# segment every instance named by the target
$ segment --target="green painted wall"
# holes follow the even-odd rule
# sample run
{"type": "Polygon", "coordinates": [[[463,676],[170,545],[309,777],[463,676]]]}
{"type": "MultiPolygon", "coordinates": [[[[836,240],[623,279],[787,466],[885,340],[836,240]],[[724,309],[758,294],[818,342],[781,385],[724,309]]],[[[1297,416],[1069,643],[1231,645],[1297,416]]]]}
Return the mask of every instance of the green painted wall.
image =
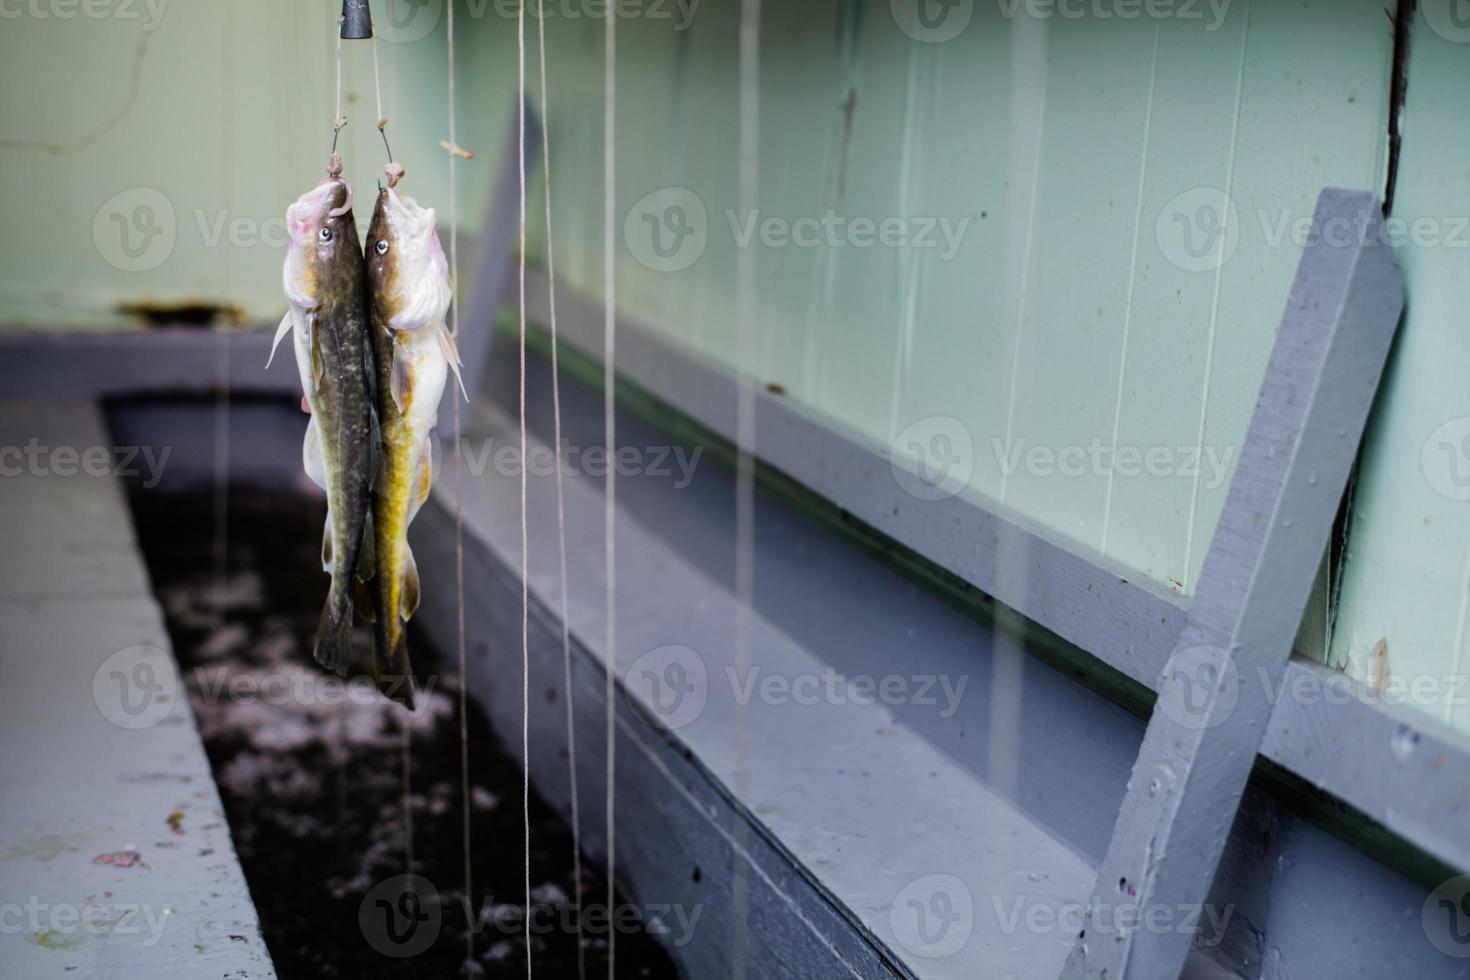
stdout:
{"type": "Polygon", "coordinates": [[[1469,694],[1459,681],[1466,670],[1466,599],[1470,592],[1470,349],[1470,238],[1464,227],[1470,212],[1470,126],[1466,126],[1465,93],[1470,91],[1470,25],[1458,28],[1449,16],[1449,0],[1425,1],[1416,22],[1402,125],[1404,136],[1394,211],[1409,224],[1396,254],[1405,276],[1408,307],[1365,448],[1344,567],[1330,662],[1362,678],[1391,683],[1386,696],[1431,708],[1440,718],[1470,730],[1469,694]],[[1382,642],[1386,663],[1375,663],[1374,650],[1382,642]]]}
{"type": "MultiPolygon", "coordinates": [[[[689,348],[726,365],[736,364],[736,258],[748,226],[759,272],[756,375],[859,439],[900,452],[964,490],[1011,506],[1179,591],[1190,592],[1218,515],[1318,190],[1327,185],[1380,189],[1385,185],[1393,27],[1380,2],[1233,0],[1162,18],[1029,16],[1036,4],[974,3],[968,21],[917,27],[904,0],[763,5],[759,216],[737,214],[738,4],[706,0],[694,10],[648,1],[619,22],[618,304],[689,348]]],[[[252,4],[166,4],[158,18],[22,16],[0,24],[0,160],[12,195],[12,233],[0,252],[0,311],[11,324],[110,326],[120,300],[203,298],[239,303],[252,321],[279,316],[280,214],[320,174],[332,101],[332,3],[259,0],[252,4]],[[173,214],[171,241],[132,230],[135,257],[121,249],[121,227],[158,199],[137,189],[156,188],[173,214]]],[[[1443,676],[1461,670],[1470,557],[1469,424],[1463,333],[1468,251],[1454,216],[1470,214],[1470,155],[1459,99],[1470,81],[1470,37],[1449,17],[1451,0],[1423,0],[1415,23],[1396,214],[1439,223],[1396,247],[1409,283],[1409,311],[1367,446],[1329,648],[1328,588],[1319,580],[1298,647],[1365,677],[1380,639],[1394,677],[1443,676]]],[[[558,272],[569,285],[601,294],[602,24],[579,2],[557,2],[547,17],[558,272]]],[[[410,191],[447,214],[444,6],[379,5],[384,96],[410,191]]],[[[461,227],[470,256],[516,84],[514,22],[494,0],[457,3],[461,141],[478,159],[460,165],[461,227]]],[[[345,60],[347,173],[368,188],[383,162],[372,110],[371,48],[349,44],[345,60]]],[[[545,259],[540,175],[530,203],[532,260],[545,259]]],[[[1430,710],[1470,728],[1441,698],[1430,710]]]]}
{"type": "MultiPolygon", "coordinates": [[[[969,440],[967,490],[997,499],[1182,591],[1190,591],[1215,522],[1301,248],[1292,223],[1307,218],[1322,186],[1383,186],[1392,34],[1379,3],[1236,3],[1219,20],[1007,19],[998,5],[978,4],[966,29],[943,43],[918,43],[901,30],[887,3],[766,6],[763,23],[760,217],[900,220],[916,235],[935,216],[964,231],[957,251],[854,246],[759,245],[759,377],[874,444],[928,447],[939,430],[969,440]],[[1226,236],[1208,235],[1226,193],[1237,221],[1226,236]],[[1203,444],[1207,457],[1198,474],[1188,447],[1203,444]]],[[[706,355],[735,363],[735,253],[744,215],[735,214],[737,76],[734,10],[707,6],[684,34],[649,20],[621,24],[618,215],[634,211],[635,232],[620,236],[619,303],[706,355]],[[656,220],[671,197],[640,200],[669,186],[688,189],[705,212],[703,252],[686,268],[660,272],[639,261],[646,211],[656,220]]],[[[559,196],[558,258],[565,277],[588,292],[600,293],[600,57],[585,34],[553,21],[553,180],[559,196]]]]}
{"type": "MultiPolygon", "coordinates": [[[[249,3],[89,0],[93,14],[69,0],[32,0],[0,6],[0,168],[10,193],[5,212],[11,232],[0,250],[0,311],[7,323],[46,327],[118,325],[113,309],[121,301],[198,299],[239,304],[249,319],[275,322],[283,309],[279,280],[286,205],[324,175],[333,111],[333,5],[323,1],[253,0],[249,3]]],[[[443,30],[414,43],[381,45],[385,98],[395,145],[410,169],[413,185],[443,198],[445,161],[436,143],[447,131],[443,94],[443,30]]],[[[354,46],[345,53],[344,79],[350,123],[342,141],[348,176],[370,188],[384,161],[373,109],[370,47],[354,46]]]]}

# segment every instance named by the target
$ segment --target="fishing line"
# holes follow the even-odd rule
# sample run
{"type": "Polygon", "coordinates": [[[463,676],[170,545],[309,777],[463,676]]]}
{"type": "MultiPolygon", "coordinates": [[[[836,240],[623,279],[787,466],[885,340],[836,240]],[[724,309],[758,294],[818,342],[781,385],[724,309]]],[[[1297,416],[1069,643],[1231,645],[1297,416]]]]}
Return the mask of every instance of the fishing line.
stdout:
{"type": "Polygon", "coordinates": [[[378,126],[385,148],[389,163],[393,163],[393,156],[386,132],[388,119],[383,110],[383,104],[379,64],[376,26],[374,22],[371,43],[378,126]]]}
{"type": "Polygon", "coordinates": [[[523,789],[522,800],[524,831],[526,968],[528,980],[533,972],[531,929],[532,909],[531,904],[529,730],[530,680],[529,675],[528,619],[529,603],[528,580],[529,570],[526,451],[527,447],[526,402],[526,180],[525,157],[525,0],[517,7],[518,51],[518,146],[519,206],[519,443],[521,464],[519,478],[521,541],[521,582],[522,732],[523,789]]]}
{"type": "Polygon", "coordinates": [[[585,955],[581,933],[581,913],[583,904],[580,833],[580,812],[577,774],[575,725],[572,698],[572,689],[564,493],[561,454],[561,406],[560,402],[556,292],[552,214],[552,171],[545,32],[545,15],[543,10],[538,17],[538,34],[541,117],[545,187],[546,260],[548,285],[548,314],[550,334],[554,447],[556,462],[555,472],[561,602],[560,610],[572,829],[574,906],[577,910],[577,948],[578,980],[585,980],[585,955]]]}
{"type": "Polygon", "coordinates": [[[342,111],[342,72],[343,50],[341,34],[341,28],[345,20],[340,15],[336,21],[337,26],[335,48],[335,113],[333,121],[333,135],[331,151],[334,155],[337,151],[340,132],[348,122],[342,111]]]}
{"type": "MultiPolygon", "coordinates": [[[[466,917],[466,970],[474,970],[474,925],[472,887],[470,778],[469,771],[465,610],[463,545],[463,503],[460,398],[451,395],[453,406],[456,588],[457,594],[457,647],[459,675],[459,731],[461,754],[461,799],[463,870],[466,917]]],[[[451,152],[449,158],[449,194],[451,287],[453,298],[450,314],[450,334],[457,340],[459,327],[456,170],[457,164],[456,154],[451,152]]],[[[456,99],[454,57],[454,0],[447,0],[447,92],[449,143],[456,145],[456,99]]]]}
{"type": "MultiPolygon", "coordinates": [[[[604,130],[604,231],[603,254],[604,293],[604,442],[608,460],[614,459],[615,421],[614,417],[615,353],[615,259],[614,242],[616,59],[615,4],[608,3],[605,13],[604,130]]],[[[607,911],[610,917],[615,906],[615,703],[616,670],[615,565],[615,466],[610,465],[605,468],[605,545],[606,745],[607,911]]],[[[608,979],[615,980],[616,929],[608,929],[608,979]]]]}
{"type": "MultiPolygon", "coordinates": [[[[752,631],[754,576],[754,501],[755,401],[751,386],[755,373],[755,305],[758,252],[740,248],[737,258],[738,357],[743,378],[737,386],[737,412],[735,512],[735,568],[737,596],[734,652],[737,672],[749,677],[753,652],[752,631]]],[[[758,203],[759,155],[759,0],[743,0],[739,32],[739,196],[742,213],[753,214],[758,203]]],[[[746,970],[748,899],[748,867],[745,861],[735,856],[733,874],[735,916],[731,976],[743,980],[746,970]]],[[[737,709],[735,739],[737,795],[748,796],[750,779],[750,743],[748,705],[742,703],[737,709]]],[[[737,841],[743,848],[747,827],[742,821],[736,827],[737,841]]]]}

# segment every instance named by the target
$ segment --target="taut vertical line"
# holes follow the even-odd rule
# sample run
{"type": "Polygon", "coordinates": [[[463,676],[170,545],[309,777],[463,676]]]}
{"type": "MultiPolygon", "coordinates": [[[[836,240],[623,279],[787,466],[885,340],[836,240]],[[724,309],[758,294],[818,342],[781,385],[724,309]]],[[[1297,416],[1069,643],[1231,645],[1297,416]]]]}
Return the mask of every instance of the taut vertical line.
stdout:
{"type": "Polygon", "coordinates": [[[555,472],[557,513],[564,693],[567,738],[573,849],[574,906],[577,910],[577,950],[578,980],[585,980],[585,953],[581,939],[582,879],[580,836],[580,811],[577,774],[575,725],[572,697],[564,492],[561,458],[561,416],[552,203],[552,164],[550,150],[549,100],[546,63],[545,16],[544,11],[537,15],[541,118],[545,183],[545,223],[548,290],[548,314],[550,334],[555,472]]]}
{"type": "MultiPolygon", "coordinates": [[[[608,459],[615,459],[615,309],[616,305],[614,237],[616,64],[616,4],[609,3],[605,15],[604,118],[604,256],[604,441],[608,459]]],[[[615,567],[615,466],[607,466],[605,474],[605,554],[606,740],[607,909],[609,917],[615,905],[615,702],[617,661],[616,650],[615,567]]],[[[608,940],[608,979],[615,980],[616,929],[610,929],[608,940]]]]}
{"type": "MultiPolygon", "coordinates": [[[[759,372],[754,358],[757,350],[756,295],[759,257],[752,243],[737,252],[737,346],[740,377],[737,381],[735,540],[735,572],[738,599],[735,626],[735,660],[738,676],[749,676],[752,660],[752,629],[754,578],[754,456],[756,439],[754,386],[759,372]]],[[[743,0],[739,34],[739,158],[738,199],[742,214],[754,214],[759,200],[759,52],[760,0],[743,0]]],[[[748,876],[745,858],[735,854],[733,873],[734,924],[730,975],[737,980],[745,978],[748,929],[748,876]]],[[[735,739],[737,796],[747,796],[750,782],[749,707],[743,704],[737,709],[735,739]]],[[[743,822],[735,828],[742,851],[747,830],[743,822]]]]}
{"type": "MultiPolygon", "coordinates": [[[[472,841],[468,744],[466,642],[463,543],[462,433],[460,399],[451,394],[453,405],[456,587],[457,595],[457,646],[459,677],[459,716],[463,874],[466,917],[466,969],[472,969],[474,960],[474,926],[471,845],[472,841]]],[[[450,266],[453,295],[450,332],[457,340],[459,329],[457,222],[457,154],[451,149],[449,159],[450,266]]],[[[449,144],[457,148],[455,71],[454,62],[454,0],[447,0],[447,93],[449,144]]]]}
{"type": "Polygon", "coordinates": [[[529,604],[528,581],[529,546],[527,501],[526,350],[526,181],[525,155],[526,133],[525,77],[525,0],[517,7],[518,132],[517,155],[519,186],[519,256],[518,260],[519,306],[518,356],[519,376],[518,405],[520,468],[519,478],[521,549],[521,583],[522,745],[523,778],[522,795],[526,965],[528,980],[533,972],[531,921],[531,834],[529,804],[530,786],[529,761],[529,651],[528,616],[529,604]]]}

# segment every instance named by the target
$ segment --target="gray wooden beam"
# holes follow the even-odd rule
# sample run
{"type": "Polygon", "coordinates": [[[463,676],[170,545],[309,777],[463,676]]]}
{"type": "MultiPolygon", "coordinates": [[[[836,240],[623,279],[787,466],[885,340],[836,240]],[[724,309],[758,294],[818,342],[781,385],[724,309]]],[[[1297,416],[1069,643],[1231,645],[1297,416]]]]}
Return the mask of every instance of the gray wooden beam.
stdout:
{"type": "MultiPolygon", "coordinates": [[[[519,252],[519,171],[516,164],[519,139],[519,119],[513,102],[499,168],[491,190],[483,227],[482,247],[467,292],[461,290],[463,310],[459,340],[463,380],[472,405],[477,399],[491,349],[495,319],[502,302],[517,302],[518,296],[508,292],[513,264],[519,252]]],[[[529,180],[540,152],[541,130],[539,119],[528,103],[525,109],[525,171],[529,180]]],[[[528,223],[536,220],[535,215],[528,215],[528,223]]]]}
{"type": "MultiPolygon", "coordinates": [[[[1153,690],[1187,619],[1189,602],[989,501],[960,494],[944,500],[920,500],[908,494],[892,476],[885,453],[810,416],[799,404],[756,386],[757,442],[760,458],[889,536],[1066,638],[1114,668],[1153,690]],[[1002,562],[1002,554],[1025,561],[1002,562]]],[[[1283,689],[1303,692],[1300,699],[1278,703],[1259,753],[1356,808],[1370,818],[1456,869],[1470,870],[1470,737],[1444,726],[1411,705],[1396,705],[1340,672],[1300,657],[1289,662],[1283,689]],[[1416,747],[1407,764],[1394,750],[1405,742],[1416,747]]],[[[734,439],[735,380],[726,371],[626,315],[619,315],[619,374],[727,439],[734,439]]],[[[562,285],[557,296],[561,340],[589,357],[602,356],[601,303],[562,285]]],[[[533,270],[528,277],[528,318],[546,323],[545,275],[533,270]]]]}
{"type": "Polygon", "coordinates": [[[1185,629],[1160,676],[1158,699],[1094,890],[1084,928],[1063,972],[1065,980],[1176,977],[1181,971],[1194,931],[1175,928],[1178,909],[1202,910],[1245,786],[1274,709],[1281,680],[1402,309],[1402,283],[1390,250],[1381,240],[1379,205],[1370,194],[1328,190],[1320,196],[1314,219],[1319,234],[1303,253],[1221,519],[1214,534],[1185,629]],[[1150,928],[1153,911],[1170,910],[1170,928],[1150,928]]]}

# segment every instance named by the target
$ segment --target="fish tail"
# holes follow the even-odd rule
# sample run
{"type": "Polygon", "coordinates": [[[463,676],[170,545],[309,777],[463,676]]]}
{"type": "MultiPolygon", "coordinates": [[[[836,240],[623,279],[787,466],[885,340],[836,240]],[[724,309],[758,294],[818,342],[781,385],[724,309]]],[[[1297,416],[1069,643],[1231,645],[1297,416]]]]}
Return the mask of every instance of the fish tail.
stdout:
{"type": "Polygon", "coordinates": [[[381,693],[392,700],[397,701],[409,710],[414,710],[414,677],[407,648],[405,624],[391,613],[380,615],[377,624],[374,665],[375,679],[381,693]]]}
{"type": "Polygon", "coordinates": [[[351,661],[351,639],[353,619],[353,603],[350,591],[341,596],[334,587],[328,594],[319,622],[314,649],[315,659],[325,668],[345,677],[351,661]]]}

